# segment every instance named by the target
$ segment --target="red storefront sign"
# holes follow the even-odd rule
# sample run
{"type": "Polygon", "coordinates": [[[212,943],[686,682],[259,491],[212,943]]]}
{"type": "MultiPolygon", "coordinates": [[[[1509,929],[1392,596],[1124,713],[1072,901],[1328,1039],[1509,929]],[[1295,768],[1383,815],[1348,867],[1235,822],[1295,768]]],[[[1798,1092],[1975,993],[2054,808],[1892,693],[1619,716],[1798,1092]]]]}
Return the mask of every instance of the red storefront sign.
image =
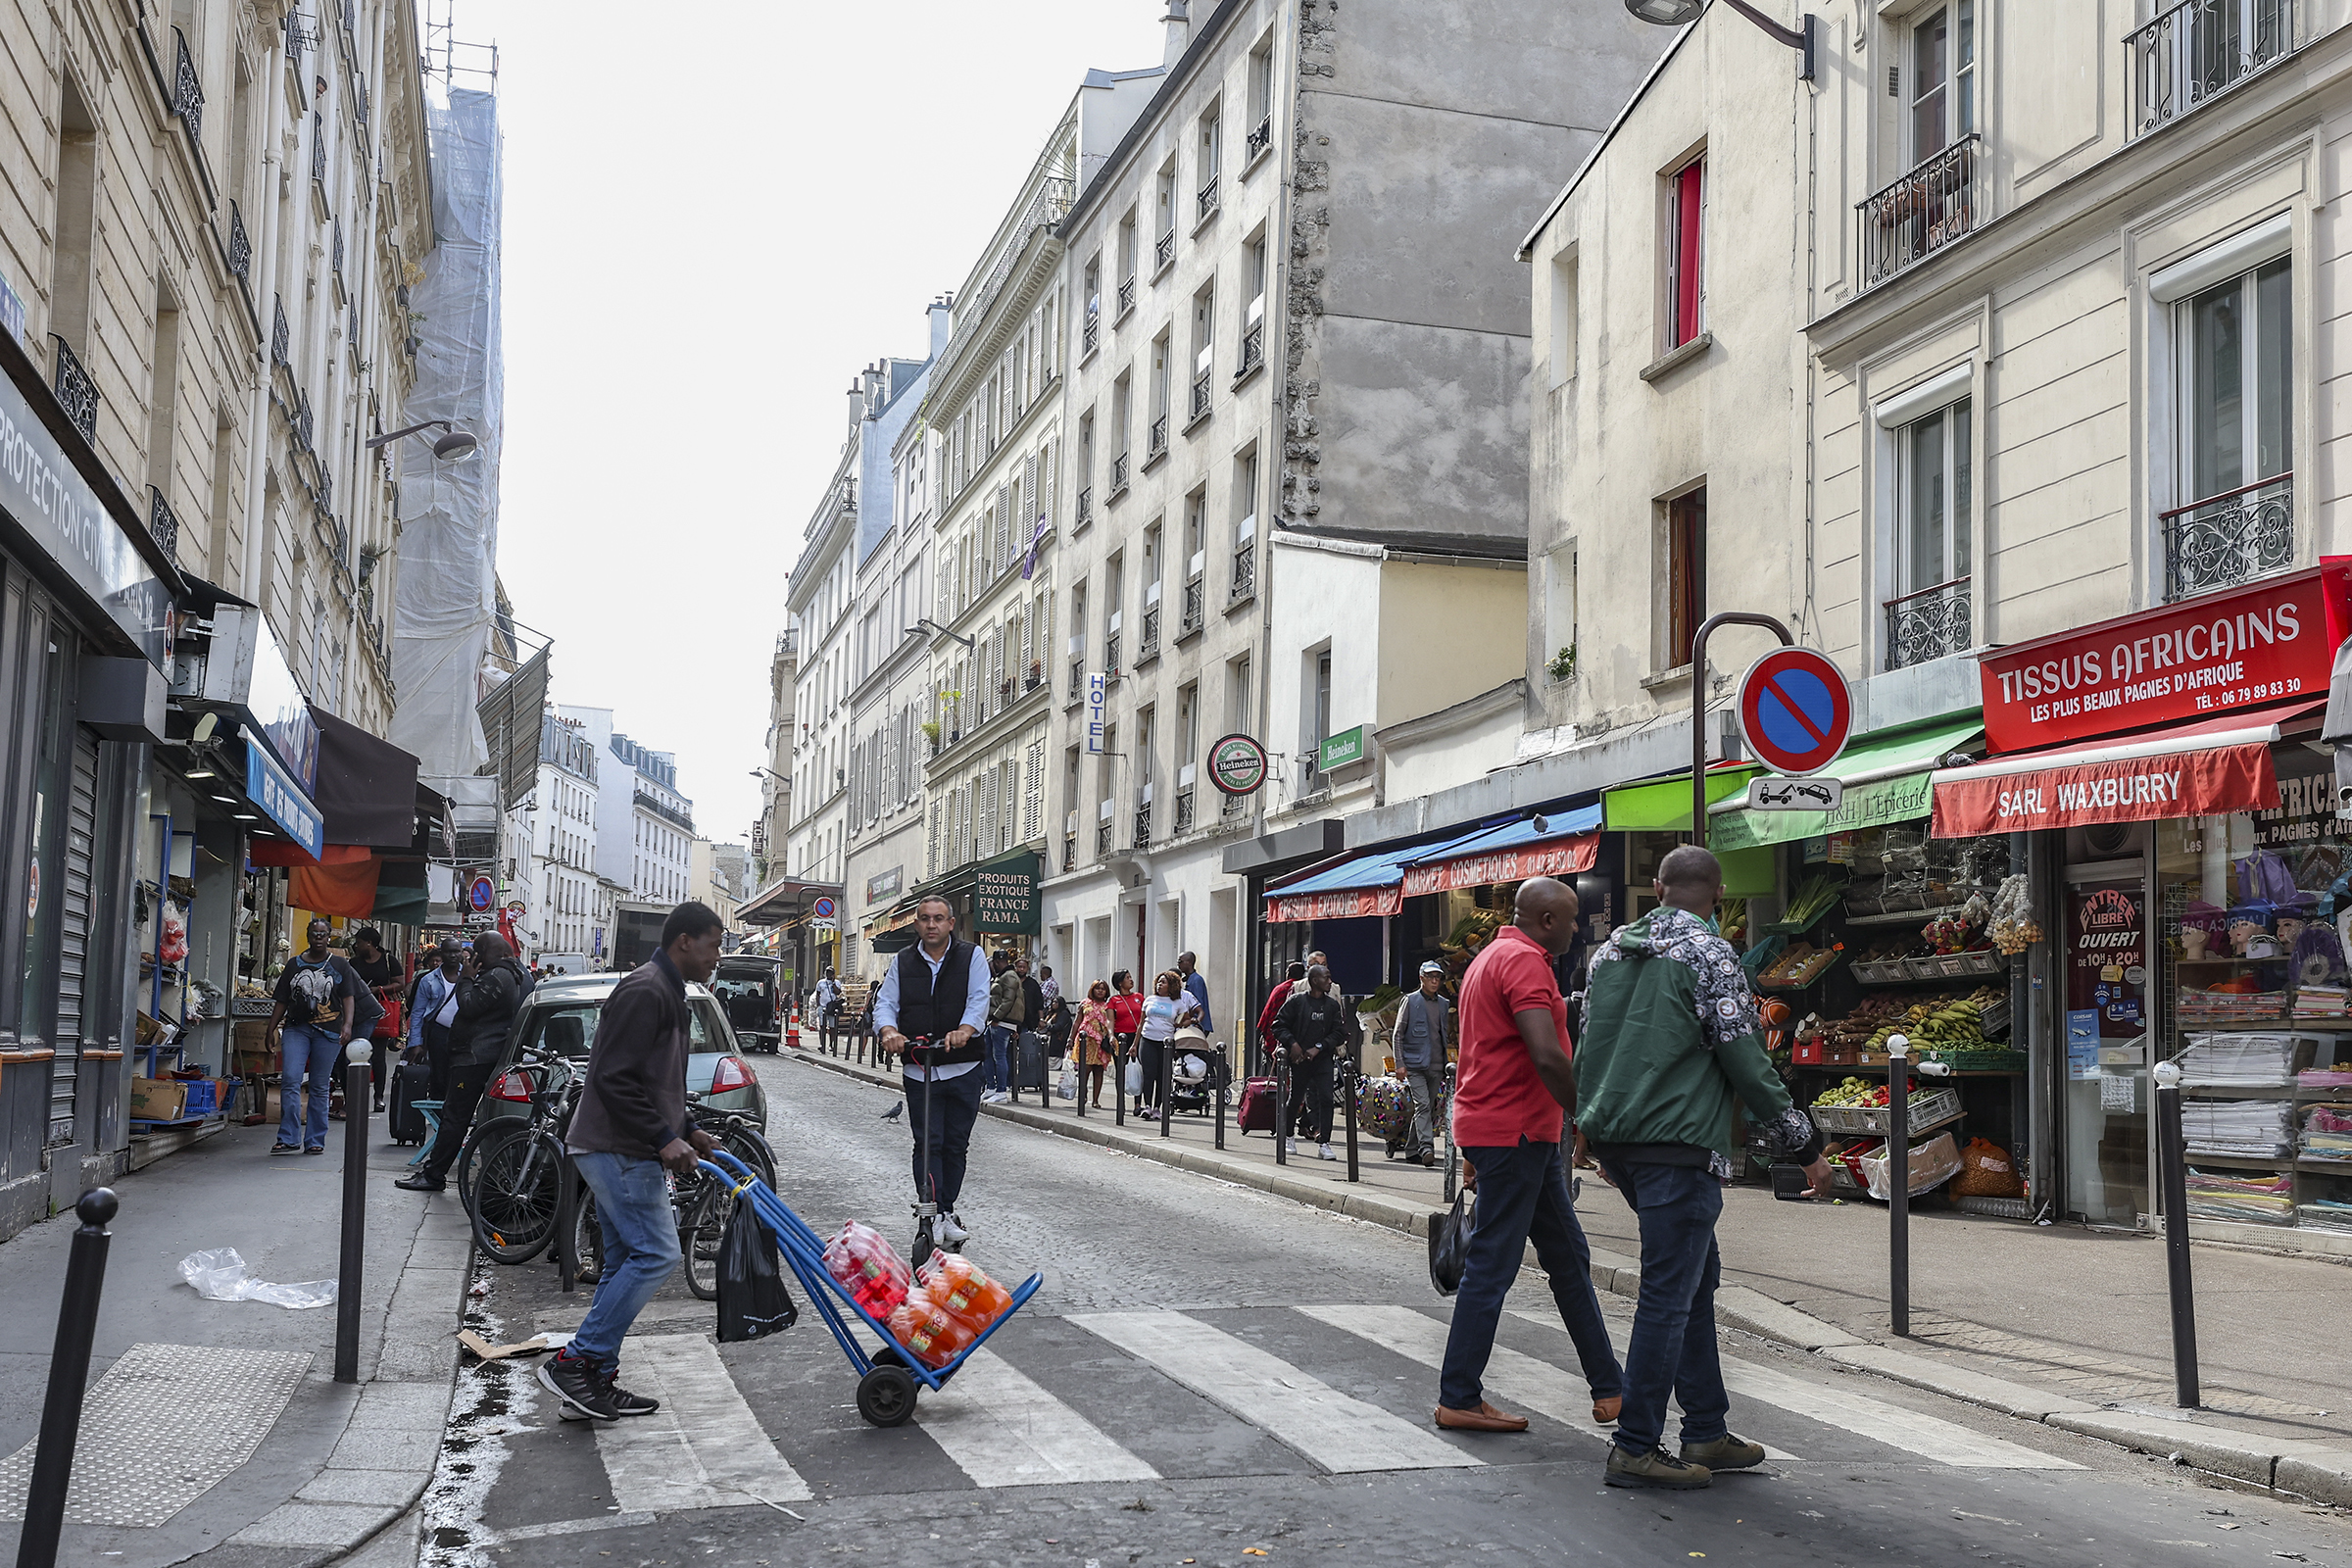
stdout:
{"type": "Polygon", "coordinates": [[[2267,809],[2278,807],[2280,794],[2268,745],[2253,743],[2117,760],[2059,765],[1982,777],[1938,775],[1935,783],[1932,833],[1937,837],[1969,837],[2003,832],[2267,809]]]}
{"type": "Polygon", "coordinates": [[[1566,876],[1591,869],[1597,858],[1598,834],[1587,833],[1553,841],[1522,845],[1490,853],[1468,855],[1404,867],[1400,884],[1289,895],[1276,892],[1266,895],[1265,919],[1277,923],[1393,915],[1400,912],[1403,899],[1459,888],[1515,882],[1538,876],[1566,876]]]}
{"type": "Polygon", "coordinates": [[[1981,660],[1983,704],[1989,750],[1998,754],[2221,713],[2300,695],[2326,696],[2335,650],[2352,629],[2352,564],[2331,564],[2000,650],[1981,660]]]}
{"type": "Polygon", "coordinates": [[[1523,845],[1491,853],[1469,855],[1406,868],[1401,892],[1408,897],[1467,887],[1516,882],[1539,876],[1564,876],[1588,870],[1596,862],[1598,835],[1588,833],[1546,843],[1523,845]]]}

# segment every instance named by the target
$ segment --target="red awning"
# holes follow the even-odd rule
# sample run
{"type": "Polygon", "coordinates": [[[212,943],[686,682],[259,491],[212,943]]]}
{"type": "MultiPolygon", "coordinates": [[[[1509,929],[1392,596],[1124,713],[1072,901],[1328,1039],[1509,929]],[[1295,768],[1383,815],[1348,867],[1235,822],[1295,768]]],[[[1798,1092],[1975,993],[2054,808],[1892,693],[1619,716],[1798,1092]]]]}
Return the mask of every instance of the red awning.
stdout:
{"type": "Polygon", "coordinates": [[[1473,852],[1404,868],[1401,896],[1410,897],[1460,888],[1518,882],[1541,876],[1561,877],[1589,870],[1596,863],[1599,834],[1588,832],[1546,842],[1522,844],[1488,852],[1473,852]]]}
{"type": "Polygon", "coordinates": [[[1939,770],[1934,777],[1933,834],[1939,837],[1970,837],[2001,832],[2204,815],[2276,808],[2280,795],[2269,747],[2316,705],[2301,704],[2268,712],[2231,714],[2126,737],[2095,747],[2069,747],[2015,754],[1970,767],[1939,770]]]}

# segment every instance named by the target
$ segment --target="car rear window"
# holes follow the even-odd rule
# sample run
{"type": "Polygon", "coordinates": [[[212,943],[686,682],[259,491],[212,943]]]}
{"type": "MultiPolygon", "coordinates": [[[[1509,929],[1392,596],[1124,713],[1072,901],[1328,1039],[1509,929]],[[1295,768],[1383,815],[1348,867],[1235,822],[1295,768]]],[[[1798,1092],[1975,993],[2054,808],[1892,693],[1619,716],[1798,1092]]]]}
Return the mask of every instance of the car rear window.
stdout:
{"type": "Polygon", "coordinates": [[[585,1002],[577,1004],[532,1007],[519,1045],[525,1048],[557,1051],[568,1057],[583,1058],[590,1053],[601,1009],[601,1003],[585,1002]]]}

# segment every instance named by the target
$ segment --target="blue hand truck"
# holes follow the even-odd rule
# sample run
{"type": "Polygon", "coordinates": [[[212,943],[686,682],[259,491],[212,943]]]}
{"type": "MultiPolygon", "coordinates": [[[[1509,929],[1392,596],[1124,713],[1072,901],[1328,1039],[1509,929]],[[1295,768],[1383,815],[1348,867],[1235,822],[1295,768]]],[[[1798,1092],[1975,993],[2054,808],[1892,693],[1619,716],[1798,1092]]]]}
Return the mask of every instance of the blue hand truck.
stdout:
{"type": "Polygon", "coordinates": [[[867,1312],[824,1267],[824,1240],[757,1176],[725,1150],[715,1150],[702,1160],[703,1169],[727,1184],[774,1237],[782,1256],[859,1376],[856,1403],[861,1417],[878,1428],[902,1425],[913,1415],[919,1389],[942,1390],[965,1361],[1042,1287],[1043,1273],[1034,1273],[1011,1293],[1010,1305],[957,1355],[936,1370],[925,1366],[892,1336],[886,1325],[867,1312]],[[861,1323],[883,1342],[870,1356],[851,1330],[853,1321],[861,1323]]]}

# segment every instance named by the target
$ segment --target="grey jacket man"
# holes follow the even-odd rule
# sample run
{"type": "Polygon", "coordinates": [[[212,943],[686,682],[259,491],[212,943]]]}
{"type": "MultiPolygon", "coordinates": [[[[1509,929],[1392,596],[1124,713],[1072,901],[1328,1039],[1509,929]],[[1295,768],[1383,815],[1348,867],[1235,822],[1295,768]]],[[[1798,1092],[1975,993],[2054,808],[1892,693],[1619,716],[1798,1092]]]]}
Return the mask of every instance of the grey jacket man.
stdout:
{"type": "Polygon", "coordinates": [[[1431,999],[1417,990],[1403,997],[1395,1035],[1396,1054],[1398,1066],[1408,1070],[1435,1070],[1444,1067],[1446,1043],[1449,1031],[1452,1008],[1450,1001],[1442,995],[1431,999]]]}

